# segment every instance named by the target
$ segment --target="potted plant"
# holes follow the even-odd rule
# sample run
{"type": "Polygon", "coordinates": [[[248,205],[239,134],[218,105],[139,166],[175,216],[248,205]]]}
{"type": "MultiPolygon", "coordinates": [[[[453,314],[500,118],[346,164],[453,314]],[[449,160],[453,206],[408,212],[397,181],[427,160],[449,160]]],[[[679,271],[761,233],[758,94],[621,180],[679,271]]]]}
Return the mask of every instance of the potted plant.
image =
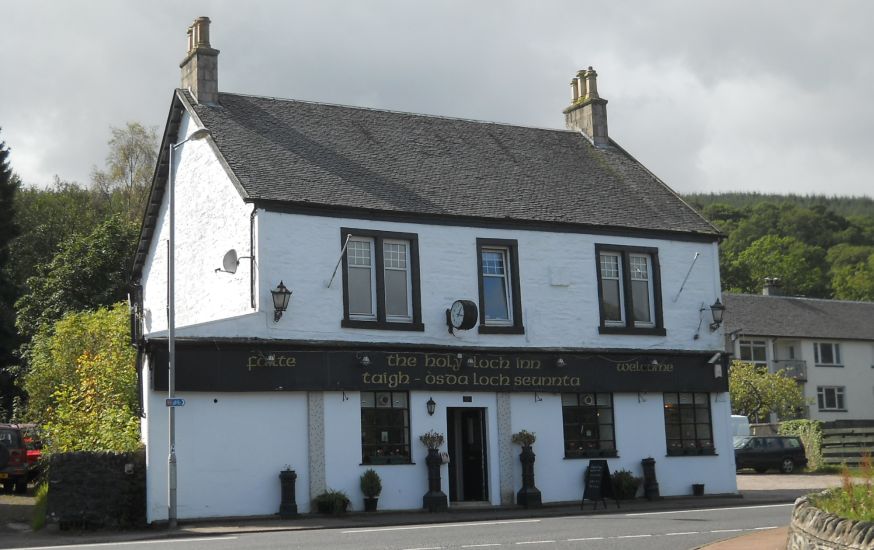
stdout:
{"type": "Polygon", "coordinates": [[[315,497],[314,502],[316,510],[320,513],[327,514],[340,515],[346,513],[350,501],[345,493],[342,491],[328,489],[315,497]]]}
{"type": "Polygon", "coordinates": [[[536,440],[536,434],[523,429],[516,433],[512,434],[511,439],[513,443],[521,446],[520,461],[522,465],[522,487],[517,494],[517,503],[527,508],[541,507],[541,492],[535,487],[534,470],[535,455],[531,447],[536,440]]]}
{"type": "Polygon", "coordinates": [[[522,446],[523,448],[532,446],[536,439],[536,434],[523,429],[516,433],[512,434],[511,438],[513,443],[522,446]]]}
{"type": "Polygon", "coordinates": [[[642,478],[634,476],[632,472],[624,469],[614,471],[612,478],[615,498],[618,500],[625,500],[634,499],[642,482],[642,478]]]}
{"type": "Polygon", "coordinates": [[[431,430],[423,434],[419,437],[420,441],[428,448],[430,455],[432,451],[437,451],[443,445],[444,441],[444,436],[441,434],[433,430],[431,430]]]}
{"type": "Polygon", "coordinates": [[[430,429],[429,431],[419,437],[420,441],[428,448],[428,454],[426,458],[426,463],[428,474],[428,484],[429,490],[423,497],[423,507],[430,512],[439,512],[448,510],[448,500],[446,494],[442,492],[441,485],[440,468],[443,462],[438,450],[443,444],[445,440],[443,435],[430,429]]]}
{"type": "Polygon", "coordinates": [[[364,495],[364,511],[369,512],[376,511],[379,497],[382,488],[380,476],[372,469],[368,469],[360,476],[360,484],[361,490],[364,495]]]}

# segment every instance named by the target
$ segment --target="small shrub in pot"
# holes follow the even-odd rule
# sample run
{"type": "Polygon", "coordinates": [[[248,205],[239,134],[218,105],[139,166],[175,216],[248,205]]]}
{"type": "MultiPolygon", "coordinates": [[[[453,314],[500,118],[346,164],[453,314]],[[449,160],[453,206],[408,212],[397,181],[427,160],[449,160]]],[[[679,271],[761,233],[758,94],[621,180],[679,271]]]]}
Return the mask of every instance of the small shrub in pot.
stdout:
{"type": "Polygon", "coordinates": [[[614,472],[612,476],[614,488],[615,496],[618,500],[627,500],[635,498],[639,487],[642,482],[642,478],[634,476],[630,471],[622,469],[614,472]]]}
{"type": "Polygon", "coordinates": [[[377,472],[372,469],[368,469],[361,475],[360,482],[360,488],[365,497],[364,501],[365,511],[376,511],[378,499],[382,489],[381,480],[377,472]]]}

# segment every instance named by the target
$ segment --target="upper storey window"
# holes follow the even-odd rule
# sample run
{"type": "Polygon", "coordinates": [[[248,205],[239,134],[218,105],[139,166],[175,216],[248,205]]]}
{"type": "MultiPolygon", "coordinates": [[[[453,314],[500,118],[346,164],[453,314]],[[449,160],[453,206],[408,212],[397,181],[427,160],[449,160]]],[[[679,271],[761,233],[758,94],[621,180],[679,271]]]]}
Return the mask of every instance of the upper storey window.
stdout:
{"type": "Polygon", "coordinates": [[[665,335],[662,319],[659,268],[657,249],[607,245],[596,245],[596,253],[598,260],[598,282],[600,313],[600,333],[636,333],[665,335]]]}
{"type": "Polygon", "coordinates": [[[343,261],[345,275],[343,284],[344,302],[344,317],[341,326],[355,328],[370,328],[400,330],[424,330],[421,320],[417,235],[412,234],[342,228],[342,242],[350,235],[343,261]]]}
{"type": "Polygon", "coordinates": [[[520,334],[524,333],[521,315],[521,303],[518,262],[518,248],[516,240],[500,239],[477,239],[479,286],[480,333],[493,333],[520,334]]]}

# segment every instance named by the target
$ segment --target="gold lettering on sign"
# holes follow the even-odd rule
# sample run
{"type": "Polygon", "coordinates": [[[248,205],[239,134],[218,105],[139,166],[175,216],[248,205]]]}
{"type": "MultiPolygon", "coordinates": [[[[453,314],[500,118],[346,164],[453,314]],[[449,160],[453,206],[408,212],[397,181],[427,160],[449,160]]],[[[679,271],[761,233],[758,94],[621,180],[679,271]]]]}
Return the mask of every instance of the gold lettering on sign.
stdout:
{"type": "Polygon", "coordinates": [[[296,357],[287,355],[267,354],[261,354],[257,355],[249,355],[247,363],[247,367],[250,372],[255,368],[277,367],[288,368],[296,367],[296,357]]]}
{"type": "Polygon", "coordinates": [[[479,369],[510,369],[510,361],[501,356],[490,359],[482,358],[478,356],[474,356],[473,359],[474,360],[473,367],[479,369]]]}
{"type": "Polygon", "coordinates": [[[674,369],[674,365],[671,363],[657,363],[659,362],[646,363],[636,362],[623,362],[617,364],[616,369],[619,372],[633,372],[656,373],[672,373],[674,369]]]}
{"type": "Polygon", "coordinates": [[[413,355],[404,355],[396,353],[387,356],[387,363],[389,367],[417,367],[417,357],[413,355]]]}
{"type": "Polygon", "coordinates": [[[450,354],[432,354],[426,353],[424,358],[425,368],[445,368],[457,372],[461,366],[461,358],[450,354]]]}
{"type": "Polygon", "coordinates": [[[386,386],[391,389],[397,388],[400,385],[404,385],[409,384],[410,378],[408,374],[404,373],[392,373],[386,372],[376,373],[364,372],[362,375],[362,382],[365,384],[370,384],[382,386],[386,386]]]}
{"type": "Polygon", "coordinates": [[[541,361],[534,359],[526,359],[516,358],[516,369],[541,369],[541,361]]]}
{"type": "Polygon", "coordinates": [[[579,387],[581,384],[581,377],[565,376],[514,376],[514,386],[543,387],[547,386],[564,387],[579,387]]]}

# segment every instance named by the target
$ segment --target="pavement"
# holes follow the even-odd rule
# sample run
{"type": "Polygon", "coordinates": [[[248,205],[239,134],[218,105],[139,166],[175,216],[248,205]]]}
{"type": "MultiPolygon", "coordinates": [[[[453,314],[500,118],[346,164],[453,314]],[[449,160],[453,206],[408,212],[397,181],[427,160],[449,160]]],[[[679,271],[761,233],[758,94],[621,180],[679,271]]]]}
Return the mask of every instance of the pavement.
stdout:
{"type": "MultiPolygon", "coordinates": [[[[374,513],[354,512],[339,516],[304,514],[292,519],[281,519],[277,516],[230,518],[212,520],[180,521],[177,529],[171,530],[160,524],[140,530],[118,531],[89,531],[83,532],[61,531],[55,525],[34,533],[24,522],[0,524],[0,548],[17,548],[79,544],[117,543],[141,540],[159,540],[165,538],[198,537],[273,531],[291,531],[317,529],[360,528],[394,525],[461,522],[616,513],[617,509],[615,501],[607,501],[607,509],[599,505],[596,511],[588,500],[582,510],[578,502],[545,505],[537,510],[515,507],[454,507],[443,513],[429,513],[422,511],[379,511],[374,513]]],[[[621,501],[619,511],[630,512],[707,508],[786,503],[815,490],[840,484],[840,476],[804,475],[768,475],[738,474],[739,494],[671,497],[650,501],[643,499],[621,501]]],[[[785,547],[786,528],[756,532],[705,546],[709,550],[768,550],[785,547]]]]}

